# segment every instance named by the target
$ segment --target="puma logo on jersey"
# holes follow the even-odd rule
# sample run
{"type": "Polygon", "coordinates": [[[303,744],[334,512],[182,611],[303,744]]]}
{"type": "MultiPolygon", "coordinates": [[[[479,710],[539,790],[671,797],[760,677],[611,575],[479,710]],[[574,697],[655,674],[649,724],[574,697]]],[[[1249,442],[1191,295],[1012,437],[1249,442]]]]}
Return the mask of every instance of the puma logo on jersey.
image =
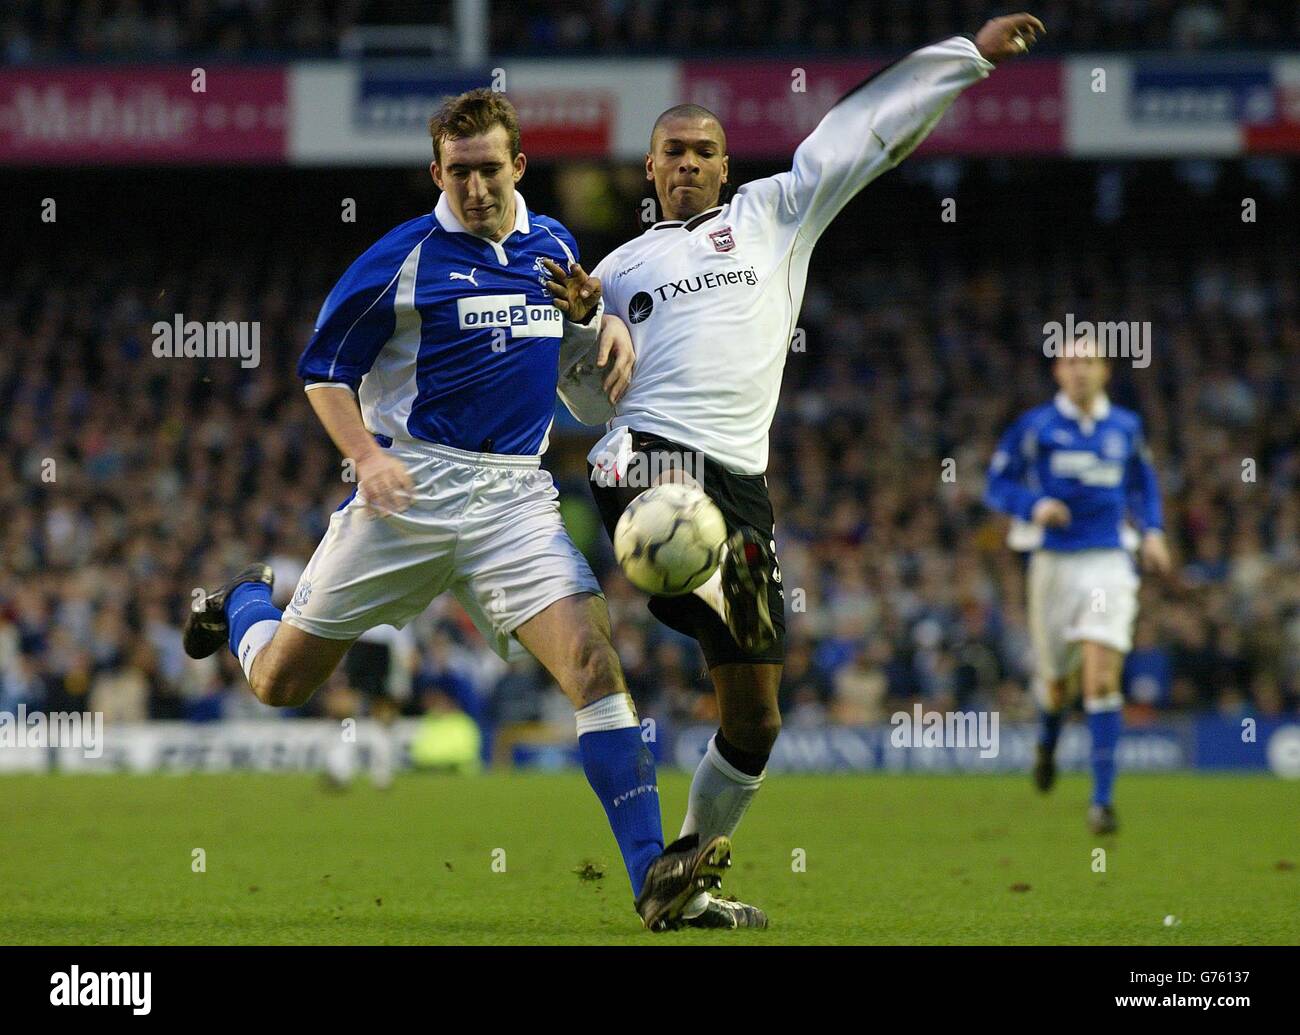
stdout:
{"type": "Polygon", "coordinates": [[[469,274],[460,273],[453,271],[449,273],[449,279],[456,280],[464,280],[469,282],[478,287],[475,277],[477,270],[477,266],[471,270],[469,274]]]}

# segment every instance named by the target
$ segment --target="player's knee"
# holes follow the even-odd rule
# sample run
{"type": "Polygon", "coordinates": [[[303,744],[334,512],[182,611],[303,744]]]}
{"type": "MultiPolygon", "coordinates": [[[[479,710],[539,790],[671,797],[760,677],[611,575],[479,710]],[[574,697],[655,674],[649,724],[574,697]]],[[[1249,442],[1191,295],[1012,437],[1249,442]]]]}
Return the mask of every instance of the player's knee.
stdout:
{"type": "Polygon", "coordinates": [[[723,724],[723,731],[728,740],[743,750],[755,754],[765,755],[770,753],[781,731],[782,723],[779,710],[774,706],[747,713],[723,724]]]}
{"type": "Polygon", "coordinates": [[[589,703],[613,693],[619,693],[625,690],[621,667],[616,651],[608,639],[593,630],[582,637],[577,646],[573,667],[574,692],[583,703],[589,703]]]}
{"type": "Polygon", "coordinates": [[[1082,690],[1084,698],[1091,701],[1106,699],[1119,694],[1120,690],[1120,673],[1108,667],[1093,671],[1085,672],[1082,679],[1082,690]]]}
{"type": "Polygon", "coordinates": [[[1086,701],[1103,701],[1120,695],[1120,684],[1118,676],[1108,674],[1095,677],[1084,682],[1083,689],[1083,695],[1086,701]]]}

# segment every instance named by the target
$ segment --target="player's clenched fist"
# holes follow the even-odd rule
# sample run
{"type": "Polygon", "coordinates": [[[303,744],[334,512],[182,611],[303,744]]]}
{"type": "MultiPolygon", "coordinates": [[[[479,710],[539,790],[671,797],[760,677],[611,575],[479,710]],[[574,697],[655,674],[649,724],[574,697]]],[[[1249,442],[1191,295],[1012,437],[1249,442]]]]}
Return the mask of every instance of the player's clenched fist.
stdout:
{"type": "Polygon", "coordinates": [[[377,451],[359,461],[358,466],[359,487],[363,494],[366,505],[381,515],[387,516],[403,512],[409,507],[412,497],[412,479],[404,464],[389,454],[377,451]]]}
{"type": "Polygon", "coordinates": [[[996,64],[1008,58],[1026,53],[1036,40],[1038,33],[1047,33],[1040,20],[1026,12],[992,19],[985,24],[976,36],[975,43],[981,55],[987,60],[996,64]]]}
{"type": "Polygon", "coordinates": [[[558,263],[548,258],[541,259],[552,278],[545,284],[555,297],[554,304],[574,322],[584,323],[598,304],[601,294],[600,278],[589,276],[579,263],[572,263],[567,273],[558,263]]]}

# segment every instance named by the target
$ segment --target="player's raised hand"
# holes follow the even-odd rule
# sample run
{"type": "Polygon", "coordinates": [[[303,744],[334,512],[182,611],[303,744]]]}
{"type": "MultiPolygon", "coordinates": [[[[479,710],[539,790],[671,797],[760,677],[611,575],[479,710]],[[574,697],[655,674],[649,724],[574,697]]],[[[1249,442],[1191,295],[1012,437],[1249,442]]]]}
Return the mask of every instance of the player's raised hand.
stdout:
{"type": "Polygon", "coordinates": [[[628,388],[636,357],[629,330],[622,320],[615,316],[607,315],[603,318],[598,341],[598,355],[596,367],[608,370],[601,386],[612,404],[618,402],[628,388]]]}
{"type": "Polygon", "coordinates": [[[1033,523],[1043,527],[1060,527],[1070,524],[1071,514],[1068,507],[1061,501],[1054,498],[1047,497],[1040,500],[1034,505],[1031,516],[1033,523]]]}
{"type": "Polygon", "coordinates": [[[1036,40],[1038,33],[1046,34],[1046,29],[1039,19],[1027,12],[993,18],[985,24],[976,35],[975,42],[980,54],[987,60],[996,64],[1006,59],[1026,53],[1036,40]]]}
{"type": "Polygon", "coordinates": [[[1140,556],[1144,569],[1151,573],[1163,576],[1168,575],[1172,570],[1172,564],[1166,541],[1163,533],[1153,530],[1144,534],[1140,547],[1140,556]]]}
{"type": "Polygon", "coordinates": [[[574,322],[583,323],[598,304],[601,294],[600,278],[589,276],[579,263],[572,263],[567,273],[557,262],[544,257],[542,261],[552,278],[545,284],[555,297],[554,304],[574,322]]]}
{"type": "Polygon", "coordinates": [[[381,451],[377,451],[358,461],[357,470],[359,488],[363,494],[366,506],[376,513],[386,517],[405,511],[410,505],[412,498],[412,480],[409,472],[402,462],[390,454],[381,451]]]}

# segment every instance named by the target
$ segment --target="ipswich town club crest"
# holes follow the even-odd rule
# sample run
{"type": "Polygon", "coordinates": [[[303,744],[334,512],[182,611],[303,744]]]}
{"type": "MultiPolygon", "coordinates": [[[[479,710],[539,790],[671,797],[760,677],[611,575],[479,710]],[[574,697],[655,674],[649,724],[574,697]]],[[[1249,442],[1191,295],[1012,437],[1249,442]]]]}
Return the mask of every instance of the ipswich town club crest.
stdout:
{"type": "Polygon", "coordinates": [[[733,250],[735,246],[732,230],[729,226],[713,232],[708,235],[712,242],[716,252],[729,252],[733,250]]]}

